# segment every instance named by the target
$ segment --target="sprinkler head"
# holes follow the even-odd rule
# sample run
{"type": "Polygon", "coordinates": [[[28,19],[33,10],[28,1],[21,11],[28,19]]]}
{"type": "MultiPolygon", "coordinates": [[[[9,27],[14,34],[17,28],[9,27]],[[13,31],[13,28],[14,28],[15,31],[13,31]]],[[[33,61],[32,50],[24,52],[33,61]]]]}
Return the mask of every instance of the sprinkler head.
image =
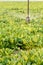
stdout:
{"type": "Polygon", "coordinates": [[[30,17],[28,15],[26,18],[27,23],[28,22],[30,22],[30,17]]]}

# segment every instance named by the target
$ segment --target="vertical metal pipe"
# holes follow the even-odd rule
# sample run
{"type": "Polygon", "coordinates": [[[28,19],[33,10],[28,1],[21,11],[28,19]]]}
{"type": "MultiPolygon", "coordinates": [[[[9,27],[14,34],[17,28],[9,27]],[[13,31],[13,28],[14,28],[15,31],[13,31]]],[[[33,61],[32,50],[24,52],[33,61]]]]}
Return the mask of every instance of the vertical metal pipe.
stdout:
{"type": "Polygon", "coordinates": [[[29,17],[29,0],[28,0],[27,5],[27,14],[29,17]]]}
{"type": "Polygon", "coordinates": [[[30,21],[29,14],[29,0],[27,0],[27,16],[26,19],[28,23],[30,21]]]}

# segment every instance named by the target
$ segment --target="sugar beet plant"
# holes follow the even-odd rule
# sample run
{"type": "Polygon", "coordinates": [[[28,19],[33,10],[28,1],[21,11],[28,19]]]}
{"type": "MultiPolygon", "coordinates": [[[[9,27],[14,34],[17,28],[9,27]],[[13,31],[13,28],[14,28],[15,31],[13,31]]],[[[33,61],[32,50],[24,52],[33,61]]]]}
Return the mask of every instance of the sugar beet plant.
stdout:
{"type": "Polygon", "coordinates": [[[40,6],[40,2],[37,3],[36,1],[36,3],[30,2],[30,22],[28,23],[27,24],[25,18],[26,14],[27,11],[26,8],[27,3],[26,2],[4,2],[5,3],[1,2],[0,5],[0,65],[43,65],[43,7],[42,9],[43,5],[42,1],[40,6]],[[19,7],[18,4],[18,3],[19,3],[19,7]],[[17,6],[14,6],[15,5],[17,6]]]}

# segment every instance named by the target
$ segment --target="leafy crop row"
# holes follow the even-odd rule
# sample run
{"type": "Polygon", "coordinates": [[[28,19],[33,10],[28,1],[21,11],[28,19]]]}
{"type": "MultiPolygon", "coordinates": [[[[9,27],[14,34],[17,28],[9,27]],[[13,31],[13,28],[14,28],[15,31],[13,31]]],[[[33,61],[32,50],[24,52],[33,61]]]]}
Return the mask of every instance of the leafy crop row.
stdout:
{"type": "Polygon", "coordinates": [[[27,3],[25,2],[3,2],[5,3],[1,2],[0,5],[0,65],[43,65],[43,7],[42,9],[43,5],[42,1],[40,6],[40,2],[36,3],[38,2],[35,3],[31,2],[30,5],[30,21],[28,24],[26,20],[25,20],[27,9],[27,3]],[[18,5],[19,3],[19,7],[18,5]]]}
{"type": "Polygon", "coordinates": [[[0,64],[3,65],[43,65],[43,47],[42,49],[36,48],[38,49],[34,49],[27,51],[20,50],[15,52],[16,51],[6,48],[7,49],[2,48],[4,49],[0,49],[0,64]],[[12,53],[13,53],[13,54],[12,55],[12,53]],[[16,54],[15,55],[15,53],[16,53],[16,54]]]}

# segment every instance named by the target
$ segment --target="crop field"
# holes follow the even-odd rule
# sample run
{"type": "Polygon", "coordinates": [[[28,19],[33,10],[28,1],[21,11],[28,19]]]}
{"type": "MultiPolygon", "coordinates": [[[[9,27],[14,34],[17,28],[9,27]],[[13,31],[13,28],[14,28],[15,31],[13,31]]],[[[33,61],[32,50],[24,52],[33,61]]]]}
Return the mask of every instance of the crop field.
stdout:
{"type": "Polygon", "coordinates": [[[26,21],[27,13],[27,2],[0,2],[0,65],[43,65],[43,2],[30,2],[29,9],[30,13],[29,14],[30,18],[30,22],[28,22],[26,21]]]}

